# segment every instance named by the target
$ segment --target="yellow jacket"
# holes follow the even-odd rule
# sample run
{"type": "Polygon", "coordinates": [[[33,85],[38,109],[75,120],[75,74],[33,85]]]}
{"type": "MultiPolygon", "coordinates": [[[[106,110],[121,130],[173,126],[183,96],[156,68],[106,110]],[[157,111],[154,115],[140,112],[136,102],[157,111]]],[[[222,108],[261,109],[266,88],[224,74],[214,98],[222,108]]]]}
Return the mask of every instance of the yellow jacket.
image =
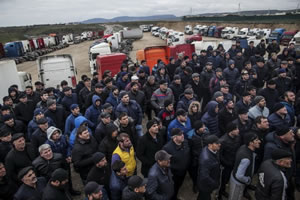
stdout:
{"type": "Polygon", "coordinates": [[[134,175],[134,173],[136,169],[136,163],[134,149],[133,147],[130,148],[130,152],[124,151],[119,146],[114,150],[113,155],[116,154],[118,154],[122,161],[124,162],[127,169],[128,170],[127,177],[134,175]]]}

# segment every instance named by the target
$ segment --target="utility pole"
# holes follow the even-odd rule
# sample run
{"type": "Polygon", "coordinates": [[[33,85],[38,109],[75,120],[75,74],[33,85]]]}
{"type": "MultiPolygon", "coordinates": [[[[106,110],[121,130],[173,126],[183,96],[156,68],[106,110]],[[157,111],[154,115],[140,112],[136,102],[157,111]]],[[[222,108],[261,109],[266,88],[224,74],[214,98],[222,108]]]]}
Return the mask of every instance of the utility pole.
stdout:
{"type": "Polygon", "coordinates": [[[241,15],[241,10],[240,3],[238,3],[238,15],[241,15]]]}

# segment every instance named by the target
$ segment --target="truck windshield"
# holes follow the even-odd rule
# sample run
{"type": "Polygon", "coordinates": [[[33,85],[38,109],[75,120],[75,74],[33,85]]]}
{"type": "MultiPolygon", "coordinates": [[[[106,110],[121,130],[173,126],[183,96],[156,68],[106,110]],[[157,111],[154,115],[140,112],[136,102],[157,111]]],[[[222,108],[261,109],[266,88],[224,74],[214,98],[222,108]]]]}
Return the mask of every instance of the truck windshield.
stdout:
{"type": "Polygon", "coordinates": [[[247,34],[243,31],[240,31],[239,30],[238,35],[244,35],[247,34]]]}
{"type": "Polygon", "coordinates": [[[96,53],[92,54],[92,59],[95,60],[99,54],[100,53],[96,53]]]}
{"type": "Polygon", "coordinates": [[[247,35],[250,36],[255,36],[255,33],[253,32],[248,32],[247,35]]]}
{"type": "Polygon", "coordinates": [[[272,32],[270,35],[270,37],[276,37],[280,34],[277,32],[272,32]]]}
{"type": "Polygon", "coordinates": [[[293,35],[284,35],[283,34],[282,39],[292,39],[293,37],[293,35]]]}

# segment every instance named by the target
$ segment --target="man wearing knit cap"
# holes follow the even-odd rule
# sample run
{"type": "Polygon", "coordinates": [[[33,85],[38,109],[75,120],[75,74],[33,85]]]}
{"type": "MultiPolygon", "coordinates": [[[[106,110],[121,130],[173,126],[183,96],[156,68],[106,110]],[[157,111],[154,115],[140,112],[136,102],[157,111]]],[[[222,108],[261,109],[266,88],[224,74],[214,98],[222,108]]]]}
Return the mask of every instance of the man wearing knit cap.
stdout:
{"type": "Polygon", "coordinates": [[[163,126],[168,127],[168,126],[170,123],[175,117],[175,113],[174,106],[171,100],[166,100],[164,103],[164,108],[163,110],[159,112],[158,117],[161,119],[163,126]]]}
{"type": "Polygon", "coordinates": [[[266,107],[269,108],[270,111],[273,112],[273,108],[276,103],[277,102],[279,101],[279,97],[278,92],[276,89],[276,84],[274,80],[272,79],[267,82],[266,87],[259,91],[259,95],[263,96],[265,98],[266,102],[266,107]]]}
{"type": "Polygon", "coordinates": [[[13,146],[13,148],[7,155],[5,160],[5,164],[7,172],[7,174],[14,183],[19,184],[19,180],[17,177],[18,172],[23,168],[26,167],[30,166],[33,160],[35,159],[36,155],[32,146],[30,143],[26,144],[25,141],[24,134],[20,133],[19,133],[12,135],[12,139],[11,142],[13,146]]]}
{"type": "Polygon", "coordinates": [[[68,87],[63,88],[64,97],[62,98],[61,103],[63,106],[67,113],[68,114],[70,114],[70,106],[73,104],[77,104],[78,102],[77,94],[76,93],[72,93],[72,88],[67,86],[68,87]]]}
{"type": "Polygon", "coordinates": [[[180,109],[176,111],[176,118],[173,120],[171,122],[168,127],[168,132],[167,136],[169,141],[171,138],[171,132],[173,128],[178,128],[182,130],[186,138],[187,138],[187,134],[191,129],[192,131],[191,122],[188,116],[186,111],[182,109],[180,109]]]}
{"type": "Polygon", "coordinates": [[[14,197],[15,200],[30,199],[42,199],[42,195],[46,186],[47,182],[44,177],[36,177],[36,175],[32,167],[30,166],[28,167],[26,167],[20,170],[18,174],[18,179],[23,183],[19,188],[14,197]]]}
{"type": "Polygon", "coordinates": [[[220,173],[221,175],[220,163],[219,152],[221,145],[218,137],[214,135],[210,135],[205,138],[205,141],[207,145],[201,152],[199,158],[199,164],[197,180],[198,188],[199,192],[197,200],[210,200],[211,198],[211,194],[212,194],[214,190],[218,189],[220,184],[220,173]]]}
{"type": "Polygon", "coordinates": [[[49,181],[45,189],[44,188],[43,196],[42,200],[72,200],[72,199],[71,195],[67,192],[68,180],[68,172],[60,167],[53,172],[49,181]]]}
{"type": "Polygon", "coordinates": [[[87,197],[86,200],[108,200],[108,198],[105,189],[100,185],[93,181],[92,181],[90,182],[89,182],[85,185],[84,190],[87,197]]]}
{"type": "Polygon", "coordinates": [[[288,199],[287,192],[288,187],[287,182],[288,180],[286,176],[286,169],[290,169],[292,166],[292,154],[288,151],[281,149],[277,149],[272,152],[272,159],[267,160],[263,162],[258,172],[258,184],[256,189],[255,194],[256,199],[288,199]]]}
{"type": "Polygon", "coordinates": [[[8,131],[2,128],[0,128],[0,162],[5,162],[5,158],[9,152],[12,148],[12,144],[11,143],[12,137],[11,132],[8,131]]]}
{"type": "Polygon", "coordinates": [[[251,101],[251,96],[249,92],[245,92],[242,94],[242,98],[236,103],[235,108],[235,109],[237,113],[239,109],[247,109],[247,111],[250,107],[251,101]]]}
{"type": "Polygon", "coordinates": [[[95,165],[92,167],[88,174],[87,178],[87,182],[94,181],[100,185],[104,185],[106,191],[110,191],[109,188],[109,181],[111,174],[110,169],[107,163],[107,161],[104,154],[100,152],[97,152],[93,154],[92,158],[95,165]]]}
{"type": "Polygon", "coordinates": [[[229,62],[228,67],[224,69],[223,74],[224,79],[225,77],[226,83],[230,84],[229,85],[230,91],[232,93],[235,86],[240,76],[239,70],[235,67],[235,63],[234,60],[229,60],[229,62]]]}
{"type": "Polygon", "coordinates": [[[253,106],[250,110],[249,108],[248,116],[253,120],[255,120],[258,116],[262,116],[267,118],[269,115],[269,110],[266,106],[266,102],[264,97],[262,96],[257,96],[254,98],[254,102],[255,106],[253,106]]]}
{"type": "Polygon", "coordinates": [[[268,120],[270,124],[270,130],[272,131],[278,128],[280,128],[284,126],[289,125],[291,120],[289,115],[288,114],[286,107],[281,103],[276,103],[273,109],[273,113],[268,117],[268,120]]]}
{"type": "Polygon", "coordinates": [[[25,127],[23,122],[19,120],[13,118],[15,117],[11,114],[6,114],[2,116],[2,119],[4,123],[4,125],[2,125],[2,129],[3,128],[8,131],[12,133],[13,136],[16,133],[21,133],[25,132],[25,127]]]}
{"type": "Polygon", "coordinates": [[[210,100],[211,98],[211,94],[209,89],[210,81],[214,76],[215,74],[212,68],[212,64],[211,62],[207,62],[205,67],[201,73],[200,75],[200,79],[203,84],[204,88],[203,89],[203,96],[202,109],[204,109],[206,105],[210,100]]]}
{"type": "Polygon", "coordinates": [[[212,98],[212,100],[217,102],[218,104],[218,108],[221,110],[224,106],[224,96],[222,92],[218,91],[216,92],[215,92],[212,98]]]}
{"type": "Polygon", "coordinates": [[[174,77],[174,78],[172,82],[169,87],[172,91],[174,96],[174,101],[175,99],[174,105],[177,105],[178,100],[179,102],[180,97],[184,91],[185,88],[183,86],[181,80],[181,78],[177,73],[174,77]]]}
{"type": "Polygon", "coordinates": [[[244,195],[248,200],[250,198],[248,193],[244,191],[247,185],[250,185],[254,174],[255,166],[255,159],[256,155],[255,150],[259,148],[261,142],[256,134],[252,133],[248,133],[243,136],[244,144],[237,151],[234,165],[230,180],[230,187],[229,196],[228,200],[242,200],[244,195]]]}
{"type": "Polygon", "coordinates": [[[145,176],[143,177],[147,177],[148,175],[149,170],[155,162],[155,161],[154,157],[156,152],[163,148],[164,140],[163,135],[159,134],[159,128],[158,123],[155,119],[151,119],[153,120],[148,121],[146,126],[147,128],[147,132],[139,139],[137,149],[137,155],[138,159],[142,162],[141,173],[145,176]]]}
{"type": "Polygon", "coordinates": [[[144,199],[144,195],[146,191],[146,189],[147,179],[144,179],[138,176],[134,175],[135,176],[130,177],[128,181],[128,186],[125,187],[122,193],[122,200],[142,200],[144,199]]]}
{"type": "Polygon", "coordinates": [[[66,120],[65,125],[64,135],[69,136],[70,136],[70,135],[72,131],[75,127],[75,118],[82,115],[80,112],[80,109],[78,104],[72,104],[70,107],[71,115],[70,113],[66,120]]]}
{"type": "Polygon", "coordinates": [[[182,185],[187,171],[189,166],[190,166],[190,149],[187,140],[185,140],[184,135],[182,130],[178,128],[173,128],[171,131],[171,139],[165,146],[164,144],[163,150],[164,150],[171,155],[172,154],[170,167],[173,175],[174,187],[174,194],[173,199],[178,199],[177,195],[178,195],[179,190],[182,185]]]}
{"type": "Polygon", "coordinates": [[[220,139],[221,146],[220,153],[220,159],[221,163],[224,168],[222,172],[222,180],[220,189],[219,193],[219,197],[223,196],[227,198],[228,198],[229,194],[225,191],[226,189],[226,184],[229,182],[231,173],[233,169],[235,161],[236,153],[239,148],[241,145],[241,138],[239,134],[239,130],[237,125],[232,123],[228,123],[226,128],[226,132],[220,139]]]}
{"type": "Polygon", "coordinates": [[[280,68],[278,72],[278,76],[273,79],[274,80],[276,84],[276,88],[278,92],[279,96],[285,95],[284,94],[284,92],[292,89],[292,81],[291,77],[288,77],[287,74],[286,68],[280,68]]]}

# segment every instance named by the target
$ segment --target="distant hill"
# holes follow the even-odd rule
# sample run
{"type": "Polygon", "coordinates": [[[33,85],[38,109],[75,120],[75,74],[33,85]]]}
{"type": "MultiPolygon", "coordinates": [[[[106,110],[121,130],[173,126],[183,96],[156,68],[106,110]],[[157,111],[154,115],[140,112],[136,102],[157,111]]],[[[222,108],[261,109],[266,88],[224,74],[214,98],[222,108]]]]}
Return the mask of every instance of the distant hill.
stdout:
{"type": "Polygon", "coordinates": [[[95,18],[86,20],[81,22],[81,23],[85,24],[100,23],[118,22],[122,22],[139,21],[155,21],[172,20],[180,20],[180,18],[175,16],[176,15],[156,15],[152,16],[139,16],[135,17],[127,16],[121,16],[110,19],[100,18],[95,18]]]}
{"type": "Polygon", "coordinates": [[[191,15],[187,15],[190,16],[203,16],[201,17],[210,16],[216,16],[233,15],[252,16],[255,15],[263,15],[268,14],[272,15],[277,13],[286,12],[296,12],[296,10],[251,10],[249,11],[231,12],[212,13],[206,13],[191,15]]]}

